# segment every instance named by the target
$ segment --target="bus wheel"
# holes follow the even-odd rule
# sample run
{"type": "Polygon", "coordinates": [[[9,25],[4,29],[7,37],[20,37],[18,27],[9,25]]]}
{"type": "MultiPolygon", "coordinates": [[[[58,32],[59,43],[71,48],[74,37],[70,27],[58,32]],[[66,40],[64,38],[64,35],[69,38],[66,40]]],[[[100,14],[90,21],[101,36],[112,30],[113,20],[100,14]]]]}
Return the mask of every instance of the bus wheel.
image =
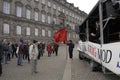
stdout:
{"type": "Polygon", "coordinates": [[[92,60],[90,62],[90,67],[91,71],[96,71],[96,69],[97,63],[92,60]]]}
{"type": "Polygon", "coordinates": [[[83,60],[83,57],[80,51],[79,52],[79,59],[82,60],[83,60]]]}

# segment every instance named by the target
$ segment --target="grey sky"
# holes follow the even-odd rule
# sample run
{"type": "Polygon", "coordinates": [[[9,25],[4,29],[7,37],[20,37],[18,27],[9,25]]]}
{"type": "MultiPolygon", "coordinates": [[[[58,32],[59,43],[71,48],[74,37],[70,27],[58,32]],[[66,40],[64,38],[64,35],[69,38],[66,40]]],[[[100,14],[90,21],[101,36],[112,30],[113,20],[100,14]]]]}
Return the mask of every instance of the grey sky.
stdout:
{"type": "Polygon", "coordinates": [[[95,5],[98,1],[99,0],[67,0],[67,2],[72,3],[73,3],[75,7],[79,7],[79,9],[87,13],[89,13],[91,10],[95,5]]]}

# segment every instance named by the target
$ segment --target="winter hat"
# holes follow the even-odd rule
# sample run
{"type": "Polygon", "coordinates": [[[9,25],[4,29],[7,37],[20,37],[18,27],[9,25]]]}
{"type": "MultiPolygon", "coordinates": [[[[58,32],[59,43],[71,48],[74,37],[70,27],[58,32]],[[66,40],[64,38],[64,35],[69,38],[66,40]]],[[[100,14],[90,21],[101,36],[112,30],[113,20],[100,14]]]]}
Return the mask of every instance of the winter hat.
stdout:
{"type": "Polygon", "coordinates": [[[33,40],[33,43],[37,43],[38,41],[37,40],[33,40]]]}
{"type": "Polygon", "coordinates": [[[20,42],[23,43],[23,39],[21,38],[20,37],[20,42]]]}

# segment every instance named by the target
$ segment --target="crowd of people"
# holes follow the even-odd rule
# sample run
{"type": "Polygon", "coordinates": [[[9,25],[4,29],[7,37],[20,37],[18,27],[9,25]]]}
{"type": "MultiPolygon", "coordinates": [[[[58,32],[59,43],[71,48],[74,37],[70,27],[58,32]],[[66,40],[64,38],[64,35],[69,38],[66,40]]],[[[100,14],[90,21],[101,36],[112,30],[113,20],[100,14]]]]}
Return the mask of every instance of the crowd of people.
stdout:
{"type": "Polygon", "coordinates": [[[37,65],[37,60],[39,60],[44,54],[45,52],[45,48],[48,54],[48,57],[50,57],[53,52],[53,55],[55,51],[55,55],[58,56],[58,47],[59,47],[58,43],[53,42],[55,41],[50,41],[46,43],[40,41],[34,40],[32,42],[26,41],[26,42],[22,39],[21,38],[19,42],[9,42],[5,39],[1,41],[0,42],[0,77],[2,74],[2,64],[8,64],[10,60],[14,58],[15,56],[17,59],[17,61],[16,62],[18,66],[22,66],[22,62],[23,60],[27,60],[29,64],[30,62],[32,65],[32,73],[37,73],[36,67],[37,65]]]}
{"type": "MultiPolygon", "coordinates": [[[[55,53],[56,56],[58,56],[58,50],[59,46],[58,43],[57,43],[53,41],[49,41],[46,43],[40,41],[34,40],[32,42],[26,41],[26,42],[22,39],[21,38],[19,42],[9,42],[5,39],[1,41],[0,42],[0,77],[2,74],[2,64],[8,64],[8,60],[9,61],[15,57],[16,57],[17,61],[16,60],[17,66],[22,66],[22,62],[23,60],[27,60],[29,64],[30,62],[32,66],[31,72],[32,74],[37,73],[37,60],[38,60],[44,55],[45,51],[45,48],[49,58],[50,57],[52,56],[50,55],[55,53]]],[[[73,58],[73,54],[74,42],[73,44],[72,40],[67,41],[66,43],[69,47],[69,58],[71,59],[73,58]]]]}

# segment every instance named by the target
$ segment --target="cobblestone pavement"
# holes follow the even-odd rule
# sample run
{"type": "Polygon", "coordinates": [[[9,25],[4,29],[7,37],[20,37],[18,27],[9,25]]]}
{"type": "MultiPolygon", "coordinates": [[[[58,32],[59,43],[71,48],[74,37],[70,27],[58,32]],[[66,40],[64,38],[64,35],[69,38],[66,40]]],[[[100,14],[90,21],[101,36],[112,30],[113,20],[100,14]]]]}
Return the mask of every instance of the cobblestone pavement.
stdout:
{"type": "Polygon", "coordinates": [[[78,52],[76,51],[74,51],[74,58],[71,63],[72,65],[71,69],[72,67],[72,76],[71,74],[72,78],[71,80],[120,80],[120,77],[115,75],[116,74],[104,74],[101,72],[100,71],[96,72],[91,72],[90,70],[89,63],[83,60],[79,60],[78,56],[78,52]]]}
{"type": "Polygon", "coordinates": [[[38,71],[40,72],[34,75],[31,75],[31,64],[28,64],[27,61],[24,60],[23,62],[23,66],[18,66],[16,65],[17,59],[15,58],[10,61],[9,64],[2,64],[3,66],[3,74],[1,78],[0,76],[0,80],[63,80],[64,73],[66,72],[70,72],[69,79],[67,75],[66,80],[120,80],[120,76],[119,78],[118,76],[109,74],[110,75],[106,75],[101,72],[91,72],[89,66],[89,65],[86,61],[80,60],[79,61],[78,54],[78,53],[76,49],[74,49],[74,53],[73,60],[67,59],[66,61],[66,55],[67,51],[66,50],[66,46],[62,46],[62,48],[60,45],[59,51],[59,55],[57,56],[54,55],[56,54],[52,54],[51,58],[50,56],[49,58],[46,52],[42,58],[41,56],[41,58],[38,62],[38,71]],[[71,69],[65,70],[66,68],[66,62],[68,66],[67,67],[71,69]]]}

